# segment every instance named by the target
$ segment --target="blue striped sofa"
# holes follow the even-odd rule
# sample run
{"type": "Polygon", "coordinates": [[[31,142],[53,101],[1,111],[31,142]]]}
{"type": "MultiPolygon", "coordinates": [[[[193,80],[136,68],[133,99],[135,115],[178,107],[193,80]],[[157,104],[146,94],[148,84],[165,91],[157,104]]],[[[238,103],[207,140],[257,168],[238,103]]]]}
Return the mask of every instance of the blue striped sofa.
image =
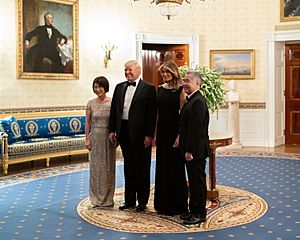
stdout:
{"type": "Polygon", "coordinates": [[[45,165],[49,166],[50,162],[50,158],[61,156],[69,156],[77,154],[82,154],[88,152],[84,145],[85,141],[85,116],[73,116],[51,117],[41,117],[35,118],[17,119],[13,116],[8,116],[0,120],[0,163],[3,169],[3,174],[7,174],[9,165],[24,162],[43,159],[47,160],[45,165]]]}

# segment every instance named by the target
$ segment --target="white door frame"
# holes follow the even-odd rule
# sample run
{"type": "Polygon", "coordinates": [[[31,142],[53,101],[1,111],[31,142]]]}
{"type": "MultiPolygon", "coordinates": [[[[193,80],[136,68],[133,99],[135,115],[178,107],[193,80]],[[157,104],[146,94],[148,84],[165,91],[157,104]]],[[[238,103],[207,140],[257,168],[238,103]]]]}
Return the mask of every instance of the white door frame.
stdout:
{"type": "Polygon", "coordinates": [[[166,34],[144,33],[136,33],[136,59],[140,64],[142,67],[142,44],[144,43],[157,44],[188,44],[189,46],[189,58],[190,60],[189,65],[190,67],[194,67],[199,65],[199,36],[197,35],[186,35],[166,34]]]}
{"type": "MultiPolygon", "coordinates": [[[[280,31],[266,34],[266,74],[267,78],[266,85],[266,133],[266,147],[274,147],[283,143],[278,142],[276,138],[276,127],[279,125],[284,124],[284,119],[282,124],[276,115],[276,94],[280,87],[275,84],[276,68],[278,58],[276,59],[275,55],[276,51],[282,51],[284,54],[284,44],[275,44],[279,42],[300,41],[300,30],[291,30],[289,31],[280,31]]],[[[284,85],[285,79],[284,73],[281,80],[281,84],[284,85]]],[[[284,100],[284,93],[282,90],[281,96],[284,100]]],[[[284,62],[284,55],[282,54],[283,60],[284,62]]]]}

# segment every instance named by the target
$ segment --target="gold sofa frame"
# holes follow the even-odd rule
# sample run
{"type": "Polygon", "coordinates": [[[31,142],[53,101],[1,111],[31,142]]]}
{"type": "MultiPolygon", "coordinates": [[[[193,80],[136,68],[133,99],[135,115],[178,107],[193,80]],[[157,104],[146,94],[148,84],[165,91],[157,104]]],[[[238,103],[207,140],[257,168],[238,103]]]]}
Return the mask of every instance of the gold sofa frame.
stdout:
{"type": "MultiPolygon", "coordinates": [[[[2,153],[3,157],[0,158],[0,163],[2,166],[4,175],[8,173],[8,167],[9,165],[45,159],[46,161],[46,166],[49,167],[50,165],[50,159],[56,157],[60,157],[67,156],[71,157],[73,155],[88,154],[88,149],[70,150],[58,152],[44,153],[40,154],[21,157],[8,157],[8,137],[5,132],[2,136],[1,141],[2,153]]],[[[82,110],[77,111],[62,111],[44,112],[22,113],[17,113],[1,114],[0,117],[1,118],[12,115],[18,119],[23,119],[39,117],[56,117],[82,115],[86,113],[82,110]]]]}

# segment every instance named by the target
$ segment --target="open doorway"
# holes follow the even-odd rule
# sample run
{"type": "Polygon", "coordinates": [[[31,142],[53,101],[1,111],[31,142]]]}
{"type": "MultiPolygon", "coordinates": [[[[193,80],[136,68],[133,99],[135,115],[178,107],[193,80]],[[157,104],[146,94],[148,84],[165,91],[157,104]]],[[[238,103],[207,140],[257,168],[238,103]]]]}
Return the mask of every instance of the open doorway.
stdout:
{"type": "Polygon", "coordinates": [[[151,83],[157,87],[162,83],[161,81],[160,75],[157,70],[162,63],[164,61],[169,58],[175,58],[175,62],[180,66],[186,64],[193,68],[194,67],[199,65],[199,35],[189,35],[167,34],[143,33],[136,33],[136,59],[140,64],[142,68],[143,74],[143,78],[151,83]],[[151,55],[150,60],[146,60],[145,54],[151,55]],[[144,74],[148,68],[150,68],[151,72],[144,74]],[[148,62],[152,62],[151,64],[148,62]]]}
{"type": "Polygon", "coordinates": [[[189,44],[156,44],[142,43],[142,65],[143,79],[151,83],[157,87],[162,84],[162,78],[158,70],[162,63],[169,60],[173,60],[178,66],[188,65],[190,61],[189,60],[189,44]]]}
{"type": "Polygon", "coordinates": [[[266,126],[265,130],[266,138],[266,147],[275,147],[284,144],[289,145],[286,135],[287,132],[291,133],[297,136],[299,142],[300,134],[299,129],[299,119],[300,109],[293,110],[295,114],[288,113],[287,107],[286,102],[294,98],[299,105],[300,99],[299,95],[291,90],[295,87],[295,83],[299,86],[300,73],[293,63],[298,58],[300,61],[299,53],[293,53],[292,49],[288,49],[289,45],[299,44],[300,38],[300,30],[289,30],[285,31],[278,31],[266,34],[266,71],[267,75],[266,100],[266,126]],[[297,124],[291,127],[287,125],[291,123],[291,121],[297,124]],[[288,86],[291,83],[294,87],[288,86]],[[298,96],[296,100],[294,95],[298,96]],[[290,60],[293,64],[289,64],[290,60]],[[297,128],[293,130],[294,126],[297,128]],[[291,96],[290,93],[294,94],[291,96]]]}

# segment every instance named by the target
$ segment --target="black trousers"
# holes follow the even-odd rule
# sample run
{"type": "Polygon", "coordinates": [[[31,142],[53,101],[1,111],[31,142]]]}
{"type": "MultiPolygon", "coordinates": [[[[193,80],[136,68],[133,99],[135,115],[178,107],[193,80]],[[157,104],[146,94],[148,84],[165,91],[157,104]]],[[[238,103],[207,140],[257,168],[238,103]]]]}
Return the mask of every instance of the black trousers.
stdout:
{"type": "Polygon", "coordinates": [[[189,190],[190,194],[189,205],[189,209],[192,214],[200,215],[202,217],[206,217],[206,201],[207,195],[206,176],[205,169],[206,163],[206,159],[194,159],[190,161],[185,161],[187,172],[189,183],[189,190]]]}
{"type": "Polygon", "coordinates": [[[44,49],[43,51],[39,49],[40,50],[37,54],[35,59],[35,63],[33,69],[34,72],[42,72],[43,58],[47,57],[48,58],[52,61],[52,72],[56,72],[61,73],[63,72],[63,67],[64,67],[61,62],[61,59],[57,50],[55,49],[50,49],[46,51],[44,49]]]}
{"type": "Polygon", "coordinates": [[[125,204],[132,205],[136,205],[136,199],[138,202],[138,204],[147,205],[149,199],[150,189],[150,177],[151,155],[151,146],[145,148],[143,142],[145,140],[139,141],[134,141],[130,139],[128,121],[122,119],[122,122],[120,134],[119,141],[124,159],[124,166],[125,188],[125,204]]]}

